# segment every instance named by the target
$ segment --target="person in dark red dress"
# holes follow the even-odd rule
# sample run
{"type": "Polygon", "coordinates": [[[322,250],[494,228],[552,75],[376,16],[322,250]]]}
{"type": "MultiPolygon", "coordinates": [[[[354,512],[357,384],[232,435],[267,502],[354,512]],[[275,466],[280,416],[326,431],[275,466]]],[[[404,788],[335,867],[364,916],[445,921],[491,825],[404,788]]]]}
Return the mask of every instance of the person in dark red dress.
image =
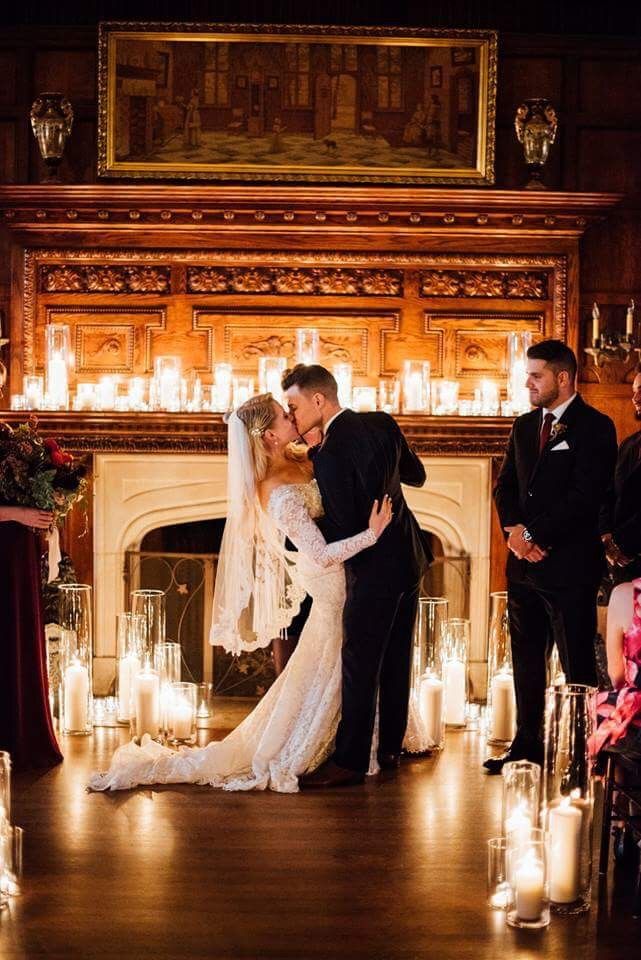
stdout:
{"type": "Polygon", "coordinates": [[[49,768],[63,759],[53,731],[49,702],[41,585],[38,530],[46,530],[52,523],[52,514],[46,511],[19,506],[0,505],[0,749],[10,752],[14,770],[49,768]]]}

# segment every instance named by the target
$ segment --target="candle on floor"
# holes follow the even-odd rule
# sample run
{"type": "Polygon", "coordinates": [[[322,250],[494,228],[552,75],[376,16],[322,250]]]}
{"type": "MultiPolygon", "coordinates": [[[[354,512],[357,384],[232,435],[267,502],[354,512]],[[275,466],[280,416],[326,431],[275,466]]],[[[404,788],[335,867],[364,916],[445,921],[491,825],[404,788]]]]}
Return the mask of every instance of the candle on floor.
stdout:
{"type": "Polygon", "coordinates": [[[445,724],[456,726],[463,726],[465,722],[466,684],[466,669],[463,661],[456,659],[445,660],[444,669],[445,701],[445,724]]]}
{"type": "Polygon", "coordinates": [[[515,903],[518,918],[527,921],[533,921],[538,919],[542,913],[544,898],[544,864],[535,858],[534,852],[530,850],[526,855],[516,866],[514,873],[515,903]]]}
{"type": "Polygon", "coordinates": [[[558,806],[550,810],[549,819],[550,843],[550,900],[559,903],[571,903],[578,899],[580,890],[580,860],[582,815],[581,810],[572,805],[569,797],[564,797],[558,806]]]}
{"type": "Polygon", "coordinates": [[[141,737],[146,733],[153,738],[158,735],[160,723],[160,682],[158,672],[147,668],[136,676],[134,684],[135,708],[135,724],[136,736],[141,737]]]}
{"type": "Polygon", "coordinates": [[[118,708],[118,720],[127,721],[131,720],[134,701],[134,682],[136,677],[141,671],[141,662],[139,657],[134,653],[130,652],[119,659],[119,667],[118,708]]]}
{"type": "Polygon", "coordinates": [[[492,702],[491,739],[505,741],[510,741],[514,738],[515,718],[515,702],[513,676],[509,671],[498,671],[493,678],[491,686],[492,702]]]}
{"type": "Polygon", "coordinates": [[[193,714],[191,705],[184,699],[180,698],[175,700],[170,709],[170,717],[169,726],[173,734],[173,738],[177,740],[186,740],[190,738],[192,733],[193,714]]]}
{"type": "Polygon", "coordinates": [[[65,706],[64,729],[68,732],[84,732],[87,726],[88,716],[88,704],[89,682],[88,669],[75,658],[65,670],[64,679],[64,702],[65,706]]]}
{"type": "Polygon", "coordinates": [[[419,709],[424,724],[427,737],[436,745],[440,744],[442,737],[443,699],[443,683],[438,677],[426,675],[421,680],[419,692],[419,709]]]}

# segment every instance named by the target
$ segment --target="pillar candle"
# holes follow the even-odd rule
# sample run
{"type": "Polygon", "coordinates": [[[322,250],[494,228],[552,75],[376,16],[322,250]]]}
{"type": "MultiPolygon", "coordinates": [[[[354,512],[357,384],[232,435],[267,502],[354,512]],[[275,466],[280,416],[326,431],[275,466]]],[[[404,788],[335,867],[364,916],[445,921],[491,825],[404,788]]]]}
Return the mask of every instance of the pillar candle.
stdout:
{"type": "Polygon", "coordinates": [[[582,812],[571,804],[569,798],[565,797],[561,801],[560,805],[550,810],[549,822],[550,838],[550,900],[559,903],[571,903],[579,897],[580,859],[582,812]]]}
{"type": "Polygon", "coordinates": [[[134,653],[130,653],[119,659],[119,667],[118,704],[118,718],[121,720],[131,720],[132,710],[134,690],[134,682],[141,669],[141,663],[139,657],[134,653]]]}
{"type": "Polygon", "coordinates": [[[65,714],[64,718],[65,730],[70,731],[86,731],[88,716],[88,704],[89,680],[87,667],[75,659],[65,670],[64,681],[65,714]]]}
{"type": "Polygon", "coordinates": [[[443,692],[443,683],[438,677],[426,676],[421,680],[419,696],[419,708],[427,736],[436,746],[441,742],[442,734],[443,692]]]}
{"type": "Polygon", "coordinates": [[[592,336],[593,342],[599,341],[600,332],[599,328],[600,324],[600,315],[598,306],[596,302],[593,304],[592,317],[592,336]]]}
{"type": "Polygon", "coordinates": [[[185,699],[181,698],[173,702],[170,711],[170,721],[168,726],[176,739],[181,739],[185,740],[190,738],[192,734],[192,722],[193,722],[191,705],[185,699]]]}
{"type": "Polygon", "coordinates": [[[626,335],[631,337],[633,335],[634,321],[634,300],[630,300],[630,303],[627,309],[626,318],[626,335]]]}
{"type": "Polygon", "coordinates": [[[444,670],[445,696],[445,723],[452,725],[463,726],[465,722],[466,682],[466,671],[465,664],[460,660],[453,659],[445,661],[444,670]]]}
{"type": "Polygon", "coordinates": [[[157,736],[160,724],[159,707],[159,678],[156,673],[149,671],[142,671],[135,679],[136,736],[141,737],[146,733],[153,737],[157,736]]]}
{"type": "Polygon", "coordinates": [[[544,864],[529,853],[517,864],[514,874],[515,902],[517,916],[521,919],[527,921],[533,921],[539,918],[543,909],[544,887],[544,864]]]}
{"type": "Polygon", "coordinates": [[[510,741],[514,738],[515,716],[515,704],[514,687],[512,674],[506,671],[496,673],[492,680],[492,712],[491,739],[503,741],[510,741]]]}

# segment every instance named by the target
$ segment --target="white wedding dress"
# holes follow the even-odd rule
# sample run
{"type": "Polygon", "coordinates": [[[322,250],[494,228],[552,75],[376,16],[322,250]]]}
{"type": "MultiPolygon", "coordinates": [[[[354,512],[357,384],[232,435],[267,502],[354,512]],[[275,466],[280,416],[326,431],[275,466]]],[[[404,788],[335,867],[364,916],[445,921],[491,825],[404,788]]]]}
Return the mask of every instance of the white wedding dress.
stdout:
{"type": "MultiPolygon", "coordinates": [[[[323,514],[322,500],[315,480],[307,483],[281,485],[271,493],[267,512],[298,550],[296,565],[299,578],[313,600],[311,612],[288,666],[245,720],[224,739],[200,748],[183,747],[177,752],[144,737],[141,746],[133,741],[115,751],[109,771],[91,776],[91,790],[127,789],[140,785],[180,783],[206,784],[231,791],[266,789],[287,793],[298,791],[298,775],[315,768],[331,754],[341,708],[341,679],[342,617],[345,600],[344,561],[375,543],[375,535],[368,529],[352,537],[328,545],[313,520],[323,514]]],[[[369,772],[376,772],[374,760],[369,772]]]]}

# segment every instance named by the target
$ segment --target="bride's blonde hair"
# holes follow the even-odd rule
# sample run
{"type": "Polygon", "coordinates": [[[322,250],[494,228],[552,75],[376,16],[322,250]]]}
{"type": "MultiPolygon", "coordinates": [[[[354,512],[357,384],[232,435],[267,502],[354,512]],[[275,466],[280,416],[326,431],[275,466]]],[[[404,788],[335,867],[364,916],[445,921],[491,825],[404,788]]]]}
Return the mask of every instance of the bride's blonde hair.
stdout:
{"type": "MultiPolygon", "coordinates": [[[[271,392],[251,397],[236,410],[237,417],[243,422],[248,433],[257,482],[264,481],[268,471],[269,459],[264,440],[264,434],[271,426],[276,417],[275,400],[271,392]]],[[[292,459],[304,459],[307,455],[307,448],[300,444],[289,444],[285,452],[286,456],[292,459]]]]}

